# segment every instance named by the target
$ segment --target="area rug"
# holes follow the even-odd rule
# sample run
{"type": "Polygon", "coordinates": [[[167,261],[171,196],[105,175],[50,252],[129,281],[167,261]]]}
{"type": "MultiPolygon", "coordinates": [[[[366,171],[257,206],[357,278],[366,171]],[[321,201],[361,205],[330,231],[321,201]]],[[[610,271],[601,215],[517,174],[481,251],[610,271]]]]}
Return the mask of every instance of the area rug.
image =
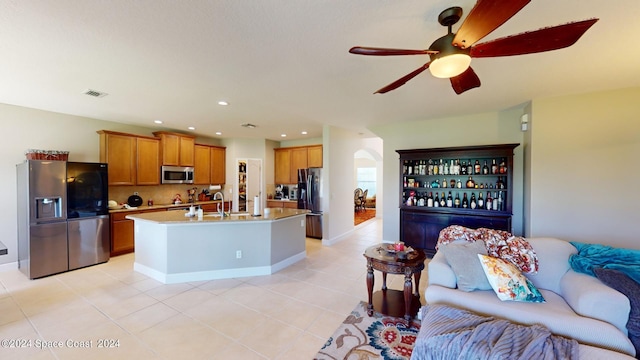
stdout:
{"type": "Polygon", "coordinates": [[[369,209],[359,210],[354,212],[354,226],[361,224],[363,222],[373,218],[376,216],[376,210],[374,207],[373,209],[369,209]]]}
{"type": "Polygon", "coordinates": [[[415,341],[420,328],[420,320],[414,319],[407,328],[403,319],[383,315],[376,312],[371,318],[366,313],[367,302],[360,302],[329,339],[315,357],[314,360],[370,360],[374,359],[397,360],[410,360],[415,341]]]}

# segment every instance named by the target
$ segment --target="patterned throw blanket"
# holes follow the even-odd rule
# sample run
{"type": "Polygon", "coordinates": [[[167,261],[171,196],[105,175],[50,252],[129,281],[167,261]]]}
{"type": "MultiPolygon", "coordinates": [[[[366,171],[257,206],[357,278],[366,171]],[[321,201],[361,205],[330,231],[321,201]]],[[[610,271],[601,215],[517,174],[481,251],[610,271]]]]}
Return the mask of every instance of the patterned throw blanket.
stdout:
{"type": "Polygon", "coordinates": [[[422,308],[423,314],[422,325],[412,353],[411,360],[486,359],[527,359],[546,360],[561,359],[565,360],[578,359],[578,341],[551,334],[547,328],[541,325],[526,326],[512,323],[506,320],[481,316],[468,311],[443,305],[428,305],[422,308]]]}
{"type": "Polygon", "coordinates": [[[578,253],[573,255],[569,259],[569,263],[574,271],[590,275],[595,276],[593,269],[600,267],[607,269],[619,270],[640,284],[640,250],[627,249],[623,248],[616,248],[604,245],[596,244],[589,244],[577,242],[571,242],[572,245],[577,248],[578,253]]]}
{"type": "Polygon", "coordinates": [[[523,237],[515,236],[506,231],[483,228],[473,229],[457,225],[452,225],[441,230],[436,247],[437,251],[439,244],[446,244],[456,240],[465,240],[469,242],[480,240],[484,241],[488,256],[500,258],[513,264],[517,267],[524,273],[535,274],[538,269],[538,259],[536,254],[529,242],[523,237]]]}

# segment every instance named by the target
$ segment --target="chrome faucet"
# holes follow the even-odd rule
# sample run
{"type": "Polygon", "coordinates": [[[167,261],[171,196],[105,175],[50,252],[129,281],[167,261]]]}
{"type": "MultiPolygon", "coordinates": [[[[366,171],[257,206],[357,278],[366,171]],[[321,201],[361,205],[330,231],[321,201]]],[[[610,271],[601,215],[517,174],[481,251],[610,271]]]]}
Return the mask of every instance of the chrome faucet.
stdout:
{"type": "Polygon", "coordinates": [[[217,210],[221,217],[227,216],[226,215],[224,212],[224,196],[222,192],[220,191],[219,191],[215,193],[212,199],[215,201],[215,199],[216,201],[219,194],[221,202],[222,203],[218,203],[217,208],[217,210]]]}

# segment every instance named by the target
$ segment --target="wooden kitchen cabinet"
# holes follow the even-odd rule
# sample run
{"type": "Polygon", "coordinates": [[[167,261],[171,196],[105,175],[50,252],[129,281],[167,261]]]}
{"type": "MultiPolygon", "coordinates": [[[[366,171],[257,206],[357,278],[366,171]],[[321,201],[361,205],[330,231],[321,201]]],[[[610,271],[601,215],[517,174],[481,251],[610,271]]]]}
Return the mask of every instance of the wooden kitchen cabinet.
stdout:
{"type": "Polygon", "coordinates": [[[291,155],[290,180],[289,184],[298,184],[298,169],[304,169],[308,168],[308,162],[307,160],[308,152],[306,147],[301,147],[297,148],[291,148],[291,155]]]}
{"type": "Polygon", "coordinates": [[[195,137],[188,135],[177,133],[159,131],[153,133],[153,135],[159,137],[161,142],[161,153],[162,165],[173,166],[195,166],[195,137]]]}
{"type": "Polygon", "coordinates": [[[297,201],[291,201],[271,200],[267,200],[267,207],[270,208],[286,208],[297,209],[297,201]]]}
{"type": "Polygon", "coordinates": [[[322,145],[313,145],[311,146],[306,146],[282,148],[274,149],[274,161],[275,165],[274,174],[274,180],[276,184],[298,184],[298,169],[302,169],[312,167],[322,167],[322,145]]]}
{"type": "Polygon", "coordinates": [[[307,161],[308,167],[322,167],[323,165],[323,149],[322,145],[317,145],[315,146],[311,146],[307,147],[308,156],[308,160],[307,161]]]}
{"type": "Polygon", "coordinates": [[[133,211],[119,212],[110,214],[110,226],[111,244],[110,255],[115,256],[129,253],[134,251],[134,221],[126,218],[127,215],[139,214],[148,212],[167,211],[165,210],[153,209],[151,210],[133,211]]]}
{"type": "Polygon", "coordinates": [[[225,177],[226,175],[226,159],[226,148],[222,147],[196,144],[194,148],[195,159],[194,172],[194,184],[224,184],[226,181],[225,177]]]}
{"type": "Polygon", "coordinates": [[[211,156],[210,157],[211,162],[210,165],[210,184],[226,184],[226,147],[210,146],[210,152],[211,156]]]}
{"type": "Polygon", "coordinates": [[[280,149],[275,149],[274,158],[275,167],[274,172],[274,180],[276,184],[291,184],[291,153],[290,149],[286,148],[278,148],[280,149]]]}
{"type": "Polygon", "coordinates": [[[137,148],[136,165],[136,185],[158,185],[161,183],[160,174],[160,159],[159,155],[160,147],[160,139],[136,137],[137,148]]]}
{"type": "Polygon", "coordinates": [[[155,185],[160,184],[159,145],[159,140],[156,138],[139,136],[128,134],[101,130],[97,132],[100,136],[100,162],[108,163],[108,179],[109,185],[155,185]]]}
{"type": "Polygon", "coordinates": [[[210,184],[211,151],[209,146],[196,144],[194,148],[195,161],[194,168],[194,184],[210,184]]]}

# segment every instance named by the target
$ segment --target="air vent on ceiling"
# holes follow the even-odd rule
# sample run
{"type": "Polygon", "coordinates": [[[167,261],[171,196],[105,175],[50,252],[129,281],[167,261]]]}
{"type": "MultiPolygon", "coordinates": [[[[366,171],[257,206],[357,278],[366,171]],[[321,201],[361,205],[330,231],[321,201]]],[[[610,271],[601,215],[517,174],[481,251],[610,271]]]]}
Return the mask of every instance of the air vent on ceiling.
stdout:
{"type": "Polygon", "coordinates": [[[94,90],[90,89],[88,89],[84,91],[83,94],[88,95],[94,97],[100,98],[105,96],[108,95],[107,93],[94,90]]]}
{"type": "Polygon", "coordinates": [[[251,128],[256,128],[257,126],[253,124],[249,123],[246,123],[241,125],[242,127],[251,128]]]}

